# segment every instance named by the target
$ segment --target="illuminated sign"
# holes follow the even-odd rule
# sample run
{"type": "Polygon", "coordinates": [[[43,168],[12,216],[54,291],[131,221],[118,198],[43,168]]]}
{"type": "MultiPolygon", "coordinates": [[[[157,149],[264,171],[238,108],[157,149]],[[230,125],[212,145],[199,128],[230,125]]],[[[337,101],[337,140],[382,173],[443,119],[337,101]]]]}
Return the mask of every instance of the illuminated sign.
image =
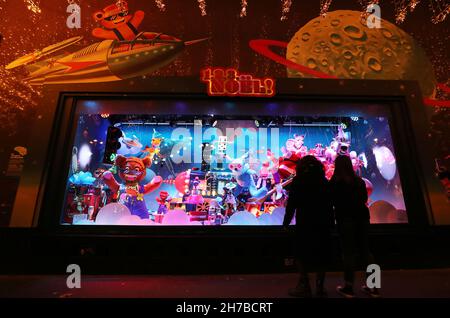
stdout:
{"type": "Polygon", "coordinates": [[[226,69],[217,67],[210,67],[201,70],[201,81],[207,83],[207,93],[211,96],[237,96],[260,97],[271,97],[275,95],[275,80],[269,77],[259,78],[253,77],[252,75],[240,73],[235,69],[231,68],[226,69]]]}

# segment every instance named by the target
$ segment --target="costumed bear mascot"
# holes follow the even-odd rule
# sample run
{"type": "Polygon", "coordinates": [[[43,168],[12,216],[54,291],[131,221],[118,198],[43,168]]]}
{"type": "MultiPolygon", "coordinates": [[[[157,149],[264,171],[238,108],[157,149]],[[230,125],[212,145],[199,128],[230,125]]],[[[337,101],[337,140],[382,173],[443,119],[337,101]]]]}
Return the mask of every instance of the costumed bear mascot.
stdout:
{"type": "Polygon", "coordinates": [[[120,191],[120,202],[124,204],[130,211],[132,215],[136,215],[143,219],[149,219],[149,214],[144,199],[144,195],[158,189],[162,182],[162,178],[159,176],[155,176],[149,183],[142,185],[138,184],[146,177],[146,168],[150,167],[152,163],[151,157],[146,157],[142,159],[135,157],[125,157],[121,155],[118,155],[115,160],[115,165],[117,166],[119,177],[124,183],[122,184],[118,183],[111,172],[109,171],[104,172],[102,176],[105,183],[111,190],[114,195],[113,199],[117,199],[120,191]]]}

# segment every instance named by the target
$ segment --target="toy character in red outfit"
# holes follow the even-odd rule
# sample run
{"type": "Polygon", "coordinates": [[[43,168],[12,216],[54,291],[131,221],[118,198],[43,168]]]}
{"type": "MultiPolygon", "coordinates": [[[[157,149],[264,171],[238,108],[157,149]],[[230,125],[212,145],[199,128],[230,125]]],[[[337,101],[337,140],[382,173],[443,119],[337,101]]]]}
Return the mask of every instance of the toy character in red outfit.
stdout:
{"type": "Polygon", "coordinates": [[[168,205],[172,199],[167,191],[160,191],[160,196],[156,198],[157,203],[159,204],[158,211],[159,214],[166,214],[168,211],[168,205]]]}

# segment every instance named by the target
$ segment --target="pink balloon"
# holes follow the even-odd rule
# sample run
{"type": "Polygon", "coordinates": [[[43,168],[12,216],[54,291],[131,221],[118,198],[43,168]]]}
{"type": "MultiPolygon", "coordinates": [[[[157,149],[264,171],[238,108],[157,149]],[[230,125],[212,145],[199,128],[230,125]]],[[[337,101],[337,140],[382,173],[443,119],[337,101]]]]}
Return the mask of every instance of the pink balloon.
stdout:
{"type": "Polygon", "coordinates": [[[175,183],[174,183],[176,188],[179,193],[185,193],[185,185],[186,185],[185,181],[188,175],[188,173],[189,172],[185,171],[178,174],[175,179],[175,183]]]}
{"type": "Polygon", "coordinates": [[[163,219],[162,222],[163,225],[191,225],[190,218],[186,213],[185,211],[181,210],[171,210],[165,214],[163,219]]]}
{"type": "Polygon", "coordinates": [[[113,225],[118,224],[119,220],[124,217],[131,216],[131,212],[129,210],[125,205],[118,203],[109,203],[100,209],[97,215],[95,223],[99,225],[113,225]]]}

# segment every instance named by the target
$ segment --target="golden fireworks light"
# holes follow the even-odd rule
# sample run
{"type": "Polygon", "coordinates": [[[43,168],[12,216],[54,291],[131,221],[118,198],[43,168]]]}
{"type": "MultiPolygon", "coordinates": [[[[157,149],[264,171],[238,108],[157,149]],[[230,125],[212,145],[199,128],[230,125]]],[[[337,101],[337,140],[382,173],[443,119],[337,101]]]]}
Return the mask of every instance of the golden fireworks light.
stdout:
{"type": "Polygon", "coordinates": [[[292,4],[292,0],[282,0],[282,14],[280,20],[282,21],[287,20],[287,16],[290,11],[291,6],[292,4]]]}
{"type": "Polygon", "coordinates": [[[164,12],[166,10],[166,6],[163,0],[155,0],[156,5],[161,12],[164,12]]]}
{"type": "Polygon", "coordinates": [[[241,0],[241,7],[240,16],[241,18],[246,16],[247,14],[247,8],[248,4],[247,0],[241,0]]]}
{"type": "Polygon", "coordinates": [[[206,0],[197,0],[200,11],[202,16],[206,16],[207,15],[206,6],[206,0]]]}

